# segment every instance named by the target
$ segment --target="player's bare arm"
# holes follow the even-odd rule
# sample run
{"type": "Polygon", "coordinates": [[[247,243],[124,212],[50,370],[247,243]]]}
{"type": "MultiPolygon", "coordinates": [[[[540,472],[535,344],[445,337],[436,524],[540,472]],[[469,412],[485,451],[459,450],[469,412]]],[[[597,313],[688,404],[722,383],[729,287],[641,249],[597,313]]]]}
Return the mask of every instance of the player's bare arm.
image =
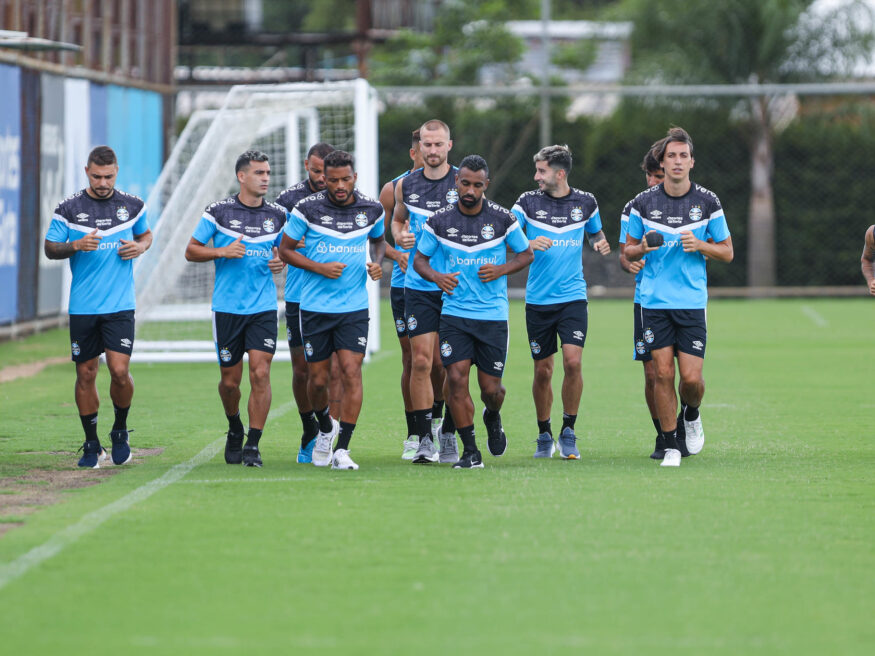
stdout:
{"type": "Polygon", "coordinates": [[[133,241],[121,239],[120,241],[121,245],[118,250],[119,255],[122,260],[129,260],[140,256],[151,246],[153,238],[151,230],[149,230],[139,235],[135,235],[133,241]]]}
{"type": "Polygon", "coordinates": [[[620,266],[625,271],[634,275],[638,273],[645,265],[645,260],[641,259],[634,262],[629,261],[625,254],[626,244],[620,244],[619,259],[620,266]]]}
{"type": "Polygon", "coordinates": [[[95,230],[79,239],[69,242],[54,242],[46,240],[44,243],[44,249],[46,256],[50,259],[65,259],[70,257],[77,252],[81,251],[85,252],[97,250],[101,239],[96,228],[95,230]]]}
{"type": "Polygon", "coordinates": [[[231,259],[239,259],[245,256],[246,247],[242,242],[242,234],[232,243],[226,246],[217,248],[208,246],[192,238],[186,248],[185,255],[186,260],[193,262],[207,262],[222,258],[231,259]]]}
{"type": "Polygon", "coordinates": [[[403,201],[403,184],[404,180],[403,178],[397,182],[395,189],[395,203],[393,211],[391,226],[392,235],[396,245],[406,249],[412,249],[415,245],[415,236],[409,231],[409,213],[403,201]]]}
{"type": "Polygon", "coordinates": [[[698,252],[709,258],[719,261],[728,263],[732,261],[734,257],[734,252],[731,237],[716,243],[712,243],[696,238],[692,232],[688,231],[681,232],[681,239],[684,251],[688,253],[698,252]]]}
{"type": "MultiPolygon", "coordinates": [[[[635,262],[641,260],[645,254],[656,250],[663,246],[649,246],[646,239],[642,240],[627,236],[626,246],[624,250],[625,257],[631,262],[635,262]]],[[[658,231],[650,231],[646,234],[655,233],[658,231]]]]}
{"type": "Polygon", "coordinates": [[[490,282],[506,275],[510,275],[521,270],[530,264],[534,259],[534,253],[530,245],[527,250],[517,254],[503,265],[487,264],[482,265],[478,271],[478,276],[482,282],[490,282]]]}
{"type": "Polygon", "coordinates": [[[589,236],[589,240],[593,249],[604,256],[610,254],[611,250],[610,245],[605,236],[603,231],[599,231],[599,232],[589,236]]]}
{"type": "Polygon", "coordinates": [[[875,224],[866,231],[864,241],[864,247],[861,258],[861,269],[867,284],[870,295],[875,296],[875,224]]]}
{"type": "Polygon", "coordinates": [[[387,244],[384,238],[382,236],[369,239],[371,261],[366,263],[368,273],[372,280],[379,280],[382,276],[382,264],[387,248],[387,244]]]}
{"type": "Polygon", "coordinates": [[[440,289],[446,293],[452,295],[453,291],[458,284],[458,272],[448,273],[440,273],[433,269],[430,264],[430,257],[425,255],[418,251],[415,255],[413,265],[416,272],[420,274],[424,279],[437,284],[440,289]]]}
{"type": "Polygon", "coordinates": [[[316,262],[305,256],[297,250],[299,240],[293,239],[284,233],[279,248],[278,253],[281,260],[288,264],[297,268],[313,272],[330,279],[338,279],[347,265],[340,262],[328,262],[326,263],[316,262]]]}

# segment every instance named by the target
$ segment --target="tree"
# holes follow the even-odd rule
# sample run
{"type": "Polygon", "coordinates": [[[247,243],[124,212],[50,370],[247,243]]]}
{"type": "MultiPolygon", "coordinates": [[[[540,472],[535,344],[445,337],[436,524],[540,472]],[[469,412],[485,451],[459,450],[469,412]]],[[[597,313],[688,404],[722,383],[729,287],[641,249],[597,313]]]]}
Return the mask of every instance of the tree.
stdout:
{"type": "MultiPolygon", "coordinates": [[[[635,23],[632,40],[634,63],[632,77],[654,83],[754,84],[835,79],[848,76],[857,62],[871,58],[873,43],[873,14],[869,4],[861,0],[815,3],[809,0],[688,0],[680,4],[674,0],[628,0],[624,8],[635,23]]],[[[746,125],[750,158],[750,199],[748,219],[748,284],[752,286],[770,286],[776,283],[776,219],[773,189],[774,141],[779,125],[781,98],[762,95],[744,100],[736,113],[746,125]]]]}

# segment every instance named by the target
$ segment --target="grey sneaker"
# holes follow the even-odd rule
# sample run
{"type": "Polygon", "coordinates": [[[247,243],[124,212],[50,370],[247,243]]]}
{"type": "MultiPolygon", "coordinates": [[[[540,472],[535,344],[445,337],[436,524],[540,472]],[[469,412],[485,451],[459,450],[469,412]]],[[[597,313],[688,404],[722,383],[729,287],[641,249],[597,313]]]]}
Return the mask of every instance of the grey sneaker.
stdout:
{"type": "Polygon", "coordinates": [[[572,428],[566,426],[562,431],[558,439],[560,454],[563,459],[580,459],[580,453],[576,445],[577,438],[572,428]]]}
{"type": "Polygon", "coordinates": [[[439,454],[432,440],[430,435],[420,438],[419,446],[412,462],[415,464],[423,464],[437,462],[439,458],[439,454]]]}
{"type": "Polygon", "coordinates": [[[533,457],[538,458],[551,458],[555,452],[556,448],[556,442],[549,433],[545,432],[539,434],[536,443],[536,451],[533,457]]]}
{"type": "Polygon", "coordinates": [[[454,463],[458,461],[459,457],[457,440],[454,433],[445,433],[439,432],[438,435],[440,452],[439,453],[439,463],[454,463]]]}

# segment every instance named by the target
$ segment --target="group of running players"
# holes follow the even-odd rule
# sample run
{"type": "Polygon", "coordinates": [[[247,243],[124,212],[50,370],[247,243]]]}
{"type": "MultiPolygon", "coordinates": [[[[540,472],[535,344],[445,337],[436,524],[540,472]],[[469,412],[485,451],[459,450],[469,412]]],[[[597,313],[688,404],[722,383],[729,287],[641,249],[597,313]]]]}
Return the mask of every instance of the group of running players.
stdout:
{"type": "MultiPolygon", "coordinates": [[[[307,177],[269,202],[270,164],[265,154],[247,150],[235,163],[240,192],[207,207],[184,252],[194,262],[214,261],[213,332],[221,374],[219,393],[228,422],[225,462],[262,467],[259,445],[271,402],[270,367],[277,339],[275,275],[288,266],[285,289],[287,332],[293,369],[293,391],[303,428],[297,462],[356,470],[349,445],[362,407],[362,367],[369,331],[367,281],[381,279],[383,257],[392,260],[391,305],[402,354],[401,389],[407,423],[401,458],[417,464],[444,462],[461,469],[484,467],[475,436],[474,405],[469,388],[470,366],[476,365],[488,453],[503,456],[508,444],[500,413],[506,393],[502,381],[508,346],[507,276],[529,267],[526,289],[526,328],[534,365],[533,392],[538,430],[534,458],[580,459],[575,427],[582,391],[581,359],[588,328],[587,296],[581,255],[586,240],[603,257],[611,253],[594,195],[569,186],[572,156],[568,146],[545,146],[534,155],[536,190],[523,193],[509,210],[486,198],[490,167],[480,155],[469,155],[452,167],[450,127],[432,119],[412,133],[411,168],[385,185],[376,201],[357,190],[354,157],[323,142],[311,147],[304,162],[307,177]],[[551,421],[554,356],[562,348],[562,425],[554,439],[551,421]],[[239,413],[244,352],[249,358],[248,431],[239,413]],[[394,246],[383,238],[390,229],[394,246]]],[[[718,196],[689,180],[694,163],[692,139],[682,128],[673,128],[650,148],[642,164],[648,187],[627,204],[621,216],[620,263],[635,276],[634,358],[644,363],[645,396],[657,434],[653,457],[664,466],[678,466],[683,456],[699,453],[705,441],[699,409],[704,391],[702,372],[706,341],[706,259],[731,262],[734,249],[718,196]],[[677,407],[675,360],[679,377],[680,414],[677,407]]],[[[97,436],[97,394],[94,382],[99,354],[106,351],[116,420],[111,433],[113,461],[118,465],[131,460],[126,418],[134,388],[128,367],[133,341],[133,282],[130,263],[152,243],[142,201],[113,189],[118,164],[110,148],[100,146],[88,158],[89,187],[59,205],[45,243],[48,257],[72,257],[71,350],[77,369],[76,399],[86,436],[79,467],[97,467],[107,456],[97,436]]]]}

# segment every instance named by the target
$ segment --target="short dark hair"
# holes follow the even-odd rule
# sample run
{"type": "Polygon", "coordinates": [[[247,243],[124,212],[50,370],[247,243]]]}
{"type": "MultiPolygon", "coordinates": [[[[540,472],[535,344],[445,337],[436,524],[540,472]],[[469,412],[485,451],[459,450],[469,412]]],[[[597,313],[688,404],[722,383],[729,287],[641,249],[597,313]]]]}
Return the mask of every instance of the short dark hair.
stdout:
{"type": "Polygon", "coordinates": [[[675,142],[688,144],[691,157],[693,156],[693,143],[691,137],[683,128],[675,126],[669,129],[666,136],[662,141],[657,157],[660,162],[664,159],[665,151],[669,143],[675,142]]]}
{"type": "Polygon", "coordinates": [[[254,161],[259,162],[266,162],[269,160],[268,155],[260,151],[254,150],[248,150],[240,155],[237,159],[235,166],[235,174],[249,167],[250,162],[254,161]]]}
{"type": "Polygon", "coordinates": [[[99,166],[104,166],[117,164],[117,158],[113,149],[106,145],[102,145],[94,148],[89,154],[86,166],[90,166],[92,164],[99,166]]]}
{"type": "Polygon", "coordinates": [[[325,169],[330,168],[340,168],[348,166],[352,168],[353,171],[355,171],[353,155],[345,151],[339,150],[334,150],[327,155],[323,160],[325,169]]]}
{"type": "Polygon", "coordinates": [[[417,129],[412,132],[412,136],[411,145],[413,147],[420,143],[420,129],[417,129]]]}
{"type": "Polygon", "coordinates": [[[464,157],[458,166],[459,171],[460,169],[465,168],[473,172],[481,170],[485,171],[485,174],[488,179],[489,175],[489,170],[488,165],[485,159],[479,155],[475,154],[471,154],[464,157]]]}
{"type": "Polygon", "coordinates": [[[651,174],[661,170],[660,160],[658,155],[663,145],[664,139],[660,139],[652,144],[641,163],[641,169],[647,174],[651,174]]]}
{"type": "Polygon", "coordinates": [[[327,155],[336,150],[335,147],[330,144],[324,142],[320,142],[310,147],[307,153],[306,160],[315,155],[317,157],[324,160],[327,155]]]}
{"type": "Polygon", "coordinates": [[[572,165],[572,157],[570,149],[567,145],[551,145],[543,148],[535,154],[533,158],[535,162],[543,161],[547,163],[551,168],[564,170],[566,174],[570,173],[572,165]]]}

